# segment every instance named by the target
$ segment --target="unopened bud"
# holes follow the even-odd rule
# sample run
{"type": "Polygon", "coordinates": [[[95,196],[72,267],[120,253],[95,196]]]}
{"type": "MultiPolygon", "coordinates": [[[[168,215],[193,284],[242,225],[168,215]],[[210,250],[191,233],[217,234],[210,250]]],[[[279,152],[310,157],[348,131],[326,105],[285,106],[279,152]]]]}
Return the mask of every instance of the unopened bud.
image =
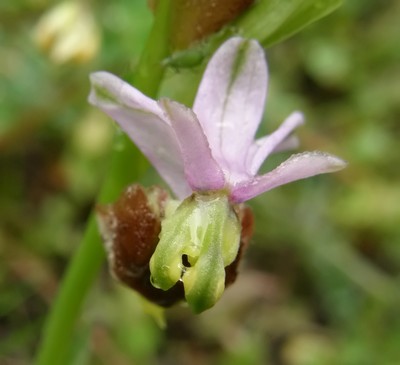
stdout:
{"type": "Polygon", "coordinates": [[[71,61],[80,63],[88,61],[96,55],[100,46],[100,32],[92,15],[85,6],[75,1],[65,1],[55,6],[41,17],[34,30],[34,41],[40,48],[48,52],[51,59],[56,63],[63,63],[71,61]]]}
{"type": "MultiPolygon", "coordinates": [[[[172,15],[171,26],[171,43],[173,50],[179,50],[186,49],[194,43],[201,40],[218,31],[245,12],[254,2],[254,0],[199,0],[195,1],[191,0],[175,0],[171,2],[171,11],[172,15]]],[[[153,10],[158,6],[159,0],[148,0],[148,4],[153,10]]]]}

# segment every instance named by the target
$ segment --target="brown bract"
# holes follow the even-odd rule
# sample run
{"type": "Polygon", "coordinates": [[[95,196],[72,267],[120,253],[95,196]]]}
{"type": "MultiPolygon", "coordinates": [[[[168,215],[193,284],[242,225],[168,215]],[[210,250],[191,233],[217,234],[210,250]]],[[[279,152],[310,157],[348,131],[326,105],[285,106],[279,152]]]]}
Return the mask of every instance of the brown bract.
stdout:
{"type": "Polygon", "coordinates": [[[97,210],[100,229],[105,245],[111,272],[116,279],[138,292],[149,300],[161,306],[167,307],[184,298],[183,284],[179,282],[167,292],[156,288],[150,282],[149,260],[154,252],[159,240],[158,236],[161,229],[161,219],[163,218],[165,205],[168,195],[163,189],[156,187],[146,189],[138,185],[130,185],[115,203],[107,206],[99,206],[97,210]]]}
{"type": "MultiPolygon", "coordinates": [[[[99,206],[97,210],[100,230],[106,248],[111,273],[119,281],[138,292],[152,302],[164,307],[168,307],[184,299],[184,289],[181,281],[170,289],[165,291],[157,288],[151,284],[150,277],[149,261],[157,246],[161,229],[161,222],[165,215],[165,205],[170,198],[167,192],[159,187],[144,188],[135,184],[128,187],[114,204],[99,206]]],[[[253,216],[250,208],[242,204],[233,207],[242,224],[242,230],[240,247],[237,257],[233,263],[226,267],[226,275],[225,282],[226,286],[234,282],[237,276],[237,269],[242,255],[249,243],[253,229],[253,216]]]]}
{"type": "MultiPolygon", "coordinates": [[[[225,25],[235,19],[249,7],[255,0],[175,0],[171,2],[172,12],[171,24],[172,28],[171,37],[171,43],[174,50],[180,50],[186,48],[196,41],[198,41],[219,30],[225,25]]],[[[155,0],[149,1],[149,5],[153,10],[157,5],[158,1],[155,0]]]]}

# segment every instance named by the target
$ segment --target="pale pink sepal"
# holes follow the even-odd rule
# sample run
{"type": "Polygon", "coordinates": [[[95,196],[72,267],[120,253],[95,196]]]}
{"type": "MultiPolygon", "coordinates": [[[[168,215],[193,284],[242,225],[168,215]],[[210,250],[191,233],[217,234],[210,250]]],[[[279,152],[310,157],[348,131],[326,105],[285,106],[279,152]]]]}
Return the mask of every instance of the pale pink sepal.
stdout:
{"type": "Polygon", "coordinates": [[[211,59],[204,74],[195,100],[193,109],[197,116],[207,137],[215,159],[225,171],[231,171],[235,181],[234,175],[246,175],[246,153],[253,141],[255,133],[261,120],[264,109],[268,81],[267,66],[262,48],[256,41],[235,37],[227,41],[219,48],[211,59]]]}
{"type": "Polygon", "coordinates": [[[292,156],[272,171],[261,176],[257,176],[234,186],[231,192],[231,200],[237,203],[246,201],[252,198],[276,187],[285,184],[298,180],[324,173],[334,172],[342,169],[346,166],[346,162],[335,156],[321,152],[306,152],[298,154],[292,156]]]}
{"type": "Polygon", "coordinates": [[[92,87],[88,102],[96,106],[115,120],[144,154],[171,188],[178,198],[184,198],[191,194],[191,189],[185,179],[183,160],[178,142],[174,132],[168,122],[164,119],[163,112],[156,101],[149,98],[119,78],[107,72],[97,72],[90,75],[92,87]]]}

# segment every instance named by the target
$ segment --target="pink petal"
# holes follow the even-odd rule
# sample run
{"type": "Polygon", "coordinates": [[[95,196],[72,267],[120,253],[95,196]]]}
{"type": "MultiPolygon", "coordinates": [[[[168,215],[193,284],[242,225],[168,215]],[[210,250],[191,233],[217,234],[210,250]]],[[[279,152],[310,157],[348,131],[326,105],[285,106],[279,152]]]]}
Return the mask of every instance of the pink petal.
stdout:
{"type": "Polygon", "coordinates": [[[274,151],[279,148],[279,145],[286,141],[287,141],[288,137],[293,130],[304,123],[304,118],[302,113],[298,112],[294,112],[287,118],[285,120],[276,131],[269,135],[260,139],[253,143],[247,157],[249,173],[252,175],[255,175],[262,164],[269,155],[274,151]]]}
{"type": "Polygon", "coordinates": [[[299,140],[297,136],[290,136],[285,139],[278,145],[273,149],[272,153],[278,153],[280,152],[292,150],[298,148],[300,144],[299,140]]]}
{"type": "Polygon", "coordinates": [[[193,109],[197,116],[204,130],[215,158],[222,168],[226,171],[232,171],[234,175],[247,175],[246,166],[246,159],[247,151],[252,142],[263,113],[266,95],[268,78],[266,63],[263,50],[256,41],[234,37],[227,41],[219,48],[210,61],[205,72],[196,97],[193,109]]]}
{"type": "Polygon", "coordinates": [[[199,191],[218,190],[223,188],[225,184],[224,174],[212,156],[210,148],[207,140],[195,114],[191,110],[176,102],[166,99],[162,99],[159,104],[165,111],[176,134],[181,148],[184,164],[184,168],[187,180],[189,184],[194,191],[199,191]]]}
{"type": "Polygon", "coordinates": [[[259,176],[237,185],[232,189],[231,196],[232,201],[237,202],[243,202],[274,188],[287,183],[319,174],[338,171],[342,169],[346,166],[346,162],[335,156],[320,152],[307,152],[299,154],[293,155],[291,157],[269,173],[259,176]]]}
{"type": "Polygon", "coordinates": [[[172,128],[164,118],[162,111],[156,102],[114,75],[106,72],[97,72],[90,75],[92,87],[89,97],[89,102],[97,107],[114,119],[127,134],[154,166],[161,176],[169,185],[178,198],[182,199],[190,195],[191,190],[185,179],[183,161],[179,145],[172,128]]]}

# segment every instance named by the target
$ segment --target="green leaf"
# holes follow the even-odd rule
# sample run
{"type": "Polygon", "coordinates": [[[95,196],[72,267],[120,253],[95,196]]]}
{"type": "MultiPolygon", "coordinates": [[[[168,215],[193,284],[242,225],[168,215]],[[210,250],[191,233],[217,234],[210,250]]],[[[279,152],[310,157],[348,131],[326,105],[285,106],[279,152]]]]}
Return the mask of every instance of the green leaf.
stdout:
{"type": "Polygon", "coordinates": [[[282,40],[292,35],[311,23],[327,15],[341,5],[343,0],[260,0],[243,15],[235,24],[240,29],[240,33],[246,37],[258,39],[263,46],[269,46],[282,40]]]}

